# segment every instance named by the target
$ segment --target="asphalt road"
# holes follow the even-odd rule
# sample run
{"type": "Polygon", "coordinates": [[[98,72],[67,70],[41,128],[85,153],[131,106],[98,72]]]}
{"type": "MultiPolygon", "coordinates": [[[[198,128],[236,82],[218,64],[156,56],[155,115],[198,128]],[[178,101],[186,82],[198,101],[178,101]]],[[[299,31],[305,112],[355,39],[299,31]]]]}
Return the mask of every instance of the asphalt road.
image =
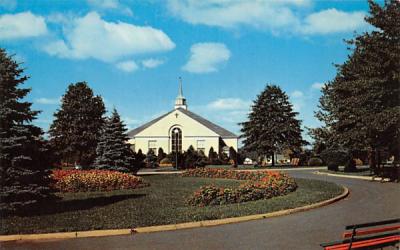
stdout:
{"type": "Polygon", "coordinates": [[[248,249],[321,249],[320,243],[339,240],[346,225],[396,218],[400,218],[400,184],[392,183],[383,183],[344,178],[315,175],[308,171],[289,171],[293,177],[318,179],[330,181],[347,186],[350,190],[350,194],[346,199],[328,206],[290,215],[221,226],[153,233],[143,234],[136,234],[132,236],[122,236],[74,239],[57,241],[23,242],[6,243],[0,246],[1,249],[119,249],[248,249]]]}

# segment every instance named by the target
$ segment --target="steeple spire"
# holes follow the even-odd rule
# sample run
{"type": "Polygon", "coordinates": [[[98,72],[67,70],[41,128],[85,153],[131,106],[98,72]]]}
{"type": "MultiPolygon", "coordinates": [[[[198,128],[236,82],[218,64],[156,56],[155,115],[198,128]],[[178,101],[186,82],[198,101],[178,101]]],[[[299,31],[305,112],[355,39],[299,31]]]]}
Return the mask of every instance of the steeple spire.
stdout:
{"type": "Polygon", "coordinates": [[[181,108],[186,109],[187,109],[186,99],[184,98],[183,93],[182,83],[182,79],[183,78],[179,77],[179,84],[178,95],[175,102],[175,109],[181,108]]]}
{"type": "Polygon", "coordinates": [[[179,77],[179,88],[178,97],[184,98],[183,97],[182,82],[182,77],[179,77]]]}

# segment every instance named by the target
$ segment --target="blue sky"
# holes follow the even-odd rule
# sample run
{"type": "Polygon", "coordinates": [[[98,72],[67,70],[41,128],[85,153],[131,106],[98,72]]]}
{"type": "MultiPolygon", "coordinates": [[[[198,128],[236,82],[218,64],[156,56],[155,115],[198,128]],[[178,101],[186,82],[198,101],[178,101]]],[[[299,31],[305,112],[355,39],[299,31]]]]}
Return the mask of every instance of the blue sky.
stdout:
{"type": "Polygon", "coordinates": [[[289,96],[305,126],[314,127],[319,124],[312,114],[317,108],[321,84],[334,78],[336,70],[332,63],[341,63],[346,59],[348,51],[342,39],[353,37],[353,31],[362,32],[370,28],[362,19],[368,11],[367,1],[313,1],[309,0],[223,1],[211,0],[197,1],[183,0],[147,1],[89,0],[85,1],[53,0],[30,1],[0,0],[0,46],[15,56],[16,61],[24,62],[25,73],[31,77],[25,84],[33,89],[28,98],[34,103],[33,107],[42,111],[35,123],[47,130],[59,105],[59,100],[69,84],[79,81],[87,81],[94,92],[104,98],[108,110],[116,107],[129,128],[134,128],[171,109],[176,96],[179,76],[183,78],[184,94],[188,101],[189,109],[238,134],[240,129],[237,123],[245,120],[251,103],[267,83],[279,85],[289,96]]]}

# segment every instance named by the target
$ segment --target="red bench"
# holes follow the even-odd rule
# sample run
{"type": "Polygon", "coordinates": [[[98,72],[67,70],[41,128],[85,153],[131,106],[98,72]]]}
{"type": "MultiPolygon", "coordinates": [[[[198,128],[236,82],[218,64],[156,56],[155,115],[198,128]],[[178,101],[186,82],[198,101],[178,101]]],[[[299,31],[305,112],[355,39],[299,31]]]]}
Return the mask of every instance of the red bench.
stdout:
{"type": "Polygon", "coordinates": [[[400,240],[400,219],[392,219],[383,221],[368,223],[353,225],[346,226],[345,230],[350,230],[343,233],[343,240],[339,241],[321,244],[322,247],[326,250],[337,250],[360,249],[371,249],[382,248],[388,246],[395,246],[399,244],[400,240]]]}

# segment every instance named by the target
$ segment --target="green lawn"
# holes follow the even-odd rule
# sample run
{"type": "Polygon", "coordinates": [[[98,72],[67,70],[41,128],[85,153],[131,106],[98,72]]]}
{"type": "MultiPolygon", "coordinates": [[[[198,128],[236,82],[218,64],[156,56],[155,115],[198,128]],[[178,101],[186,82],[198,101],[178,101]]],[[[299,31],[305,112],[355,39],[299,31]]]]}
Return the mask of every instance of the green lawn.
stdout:
{"type": "Polygon", "coordinates": [[[233,187],[239,185],[240,181],[232,180],[180,177],[173,175],[157,175],[142,177],[152,185],[143,189],[108,192],[100,192],[69,194],[63,194],[63,200],[54,205],[49,204],[35,215],[28,217],[21,217],[17,216],[2,218],[0,234],[35,233],[71,231],[106,229],[127,228],[214,219],[264,213],[290,208],[298,207],[334,197],[342,192],[342,188],[332,183],[311,180],[297,179],[299,187],[296,191],[285,196],[245,203],[206,207],[192,207],[185,204],[185,199],[201,186],[212,183],[218,186],[233,187]]]}

